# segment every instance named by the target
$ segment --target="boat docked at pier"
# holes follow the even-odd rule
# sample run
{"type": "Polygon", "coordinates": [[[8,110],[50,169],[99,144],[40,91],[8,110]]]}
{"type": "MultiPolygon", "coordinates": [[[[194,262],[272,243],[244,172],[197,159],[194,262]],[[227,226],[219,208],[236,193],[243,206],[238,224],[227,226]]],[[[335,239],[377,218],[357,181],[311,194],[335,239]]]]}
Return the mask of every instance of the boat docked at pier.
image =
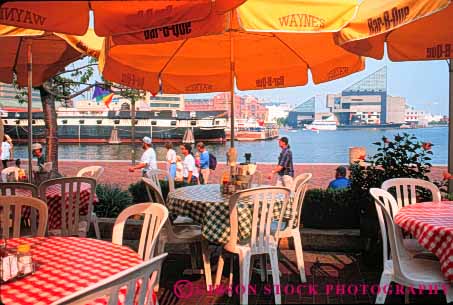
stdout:
{"type": "MultiPolygon", "coordinates": [[[[151,137],[154,143],[171,141],[172,142],[181,142],[187,130],[190,129],[196,141],[201,141],[209,143],[224,143],[226,139],[225,129],[227,122],[224,111],[198,111],[194,112],[175,110],[164,110],[160,111],[137,111],[135,115],[135,136],[137,143],[145,136],[151,137]]],[[[74,108],[60,108],[57,113],[57,134],[60,143],[87,143],[110,144],[131,143],[132,133],[132,120],[130,111],[123,111],[81,112],[74,108]]],[[[26,141],[28,134],[28,128],[27,111],[8,111],[4,109],[2,117],[5,132],[18,142],[26,141]]],[[[43,141],[46,135],[45,131],[44,114],[40,112],[33,112],[33,137],[35,141],[43,141]]]]}
{"type": "Polygon", "coordinates": [[[310,124],[306,124],[305,127],[306,130],[317,131],[335,131],[337,128],[337,123],[334,117],[332,116],[328,118],[323,120],[315,120],[310,124]]]}
{"type": "MultiPolygon", "coordinates": [[[[279,130],[277,124],[268,122],[261,121],[253,119],[236,119],[235,122],[235,140],[240,141],[250,141],[269,140],[274,139],[279,137],[279,130]]],[[[227,139],[230,139],[230,128],[226,128],[226,135],[227,139]]]]}

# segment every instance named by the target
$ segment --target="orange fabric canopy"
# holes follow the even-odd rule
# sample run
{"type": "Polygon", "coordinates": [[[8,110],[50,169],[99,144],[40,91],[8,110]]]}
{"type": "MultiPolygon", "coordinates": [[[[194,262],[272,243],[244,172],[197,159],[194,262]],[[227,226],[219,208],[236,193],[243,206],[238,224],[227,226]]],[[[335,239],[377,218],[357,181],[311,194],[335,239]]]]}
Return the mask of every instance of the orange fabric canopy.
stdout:
{"type": "Polygon", "coordinates": [[[338,33],[335,38],[339,45],[350,51],[360,55],[381,59],[384,54],[384,43],[386,43],[389,58],[393,61],[424,60],[431,60],[453,58],[453,4],[448,0],[386,0],[382,1],[364,0],[359,7],[357,17],[338,33]]]}
{"type": "MultiPolygon", "coordinates": [[[[249,17],[242,15],[238,18],[239,11],[232,13],[228,29],[225,33],[162,43],[144,44],[149,41],[139,35],[131,34],[106,39],[104,49],[101,54],[99,67],[105,78],[111,81],[135,88],[147,90],[156,93],[160,91],[167,93],[196,93],[228,91],[234,88],[232,74],[235,78],[237,87],[241,90],[268,89],[305,85],[308,80],[308,71],[310,69],[314,83],[322,83],[345,76],[363,69],[364,65],[362,58],[346,51],[336,45],[333,39],[332,28],[318,28],[315,33],[311,27],[305,32],[299,29],[296,33],[288,32],[281,26],[282,32],[247,32],[240,27],[249,17]],[[117,38],[135,45],[119,45],[117,38]]],[[[324,20],[325,24],[333,24],[330,19],[339,17],[339,12],[320,10],[318,17],[324,20]]],[[[313,3],[317,6],[324,2],[330,4],[331,0],[307,0],[292,2],[313,3]]],[[[273,2],[261,0],[248,0],[247,4],[252,3],[273,2]]],[[[344,1],[349,9],[344,11],[350,15],[351,1],[344,1]]],[[[287,0],[278,3],[291,2],[287,0]]],[[[301,10],[308,9],[301,6],[301,10]]]]}
{"type": "Polygon", "coordinates": [[[94,16],[94,28],[97,35],[106,36],[122,33],[134,32],[146,29],[172,25],[190,21],[203,20],[212,13],[222,15],[241,4],[246,0],[138,0],[64,1],[52,1],[31,0],[27,1],[13,1],[0,4],[0,23],[20,27],[77,35],[82,35],[87,31],[89,24],[89,13],[91,8],[94,16]]]}
{"type": "Polygon", "coordinates": [[[33,57],[32,64],[32,76],[33,86],[38,86],[62,70],[69,64],[79,59],[84,55],[70,46],[66,41],[55,35],[35,30],[22,29],[9,26],[0,26],[0,82],[12,83],[13,79],[13,72],[16,72],[17,81],[20,86],[27,86],[27,44],[31,44],[33,57]]]}

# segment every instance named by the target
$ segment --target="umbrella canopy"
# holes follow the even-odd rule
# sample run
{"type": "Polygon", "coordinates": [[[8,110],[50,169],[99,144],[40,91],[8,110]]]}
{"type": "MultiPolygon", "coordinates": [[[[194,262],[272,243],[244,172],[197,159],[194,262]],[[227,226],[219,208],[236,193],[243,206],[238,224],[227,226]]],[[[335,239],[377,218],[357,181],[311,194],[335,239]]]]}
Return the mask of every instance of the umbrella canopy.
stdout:
{"type": "Polygon", "coordinates": [[[346,51],[336,45],[330,32],[305,33],[271,32],[246,32],[239,25],[237,17],[233,14],[228,31],[222,34],[206,36],[164,43],[152,44],[117,45],[112,38],[106,39],[104,48],[100,58],[100,68],[105,78],[111,81],[139,89],[148,90],[155,94],[160,91],[167,93],[200,93],[226,91],[234,89],[233,75],[240,90],[269,89],[305,85],[308,81],[308,71],[311,71],[313,82],[317,84],[342,77],[364,69],[364,63],[361,57],[346,51]]]}
{"type": "Polygon", "coordinates": [[[0,25],[0,81],[7,83],[12,83],[15,75],[17,83],[21,86],[27,86],[28,90],[28,162],[29,178],[32,182],[32,154],[31,150],[32,142],[32,87],[40,85],[48,79],[64,69],[67,65],[79,59],[85,55],[74,48],[59,36],[41,31],[17,28],[9,26],[0,25]]]}
{"type": "Polygon", "coordinates": [[[22,29],[13,27],[0,25],[0,81],[6,83],[12,83],[14,73],[16,74],[17,82],[20,86],[27,86],[28,79],[27,70],[27,44],[31,44],[33,54],[32,85],[37,86],[64,69],[65,66],[79,59],[84,55],[72,47],[61,38],[53,34],[35,30],[22,29]]]}
{"type": "Polygon", "coordinates": [[[90,17],[90,10],[93,11],[94,21],[94,29],[97,35],[104,36],[137,31],[147,29],[173,25],[185,22],[203,20],[212,13],[222,15],[247,0],[138,0],[65,1],[53,1],[29,0],[27,1],[4,1],[0,6],[0,23],[20,27],[77,35],[83,35],[88,29],[90,17]]]}
{"type": "Polygon", "coordinates": [[[383,0],[379,1],[369,0],[364,0],[359,7],[357,15],[349,24],[336,34],[336,40],[343,48],[360,55],[379,59],[383,59],[385,44],[387,44],[388,57],[393,61],[422,60],[431,60],[453,58],[453,4],[448,0],[383,0]]]}

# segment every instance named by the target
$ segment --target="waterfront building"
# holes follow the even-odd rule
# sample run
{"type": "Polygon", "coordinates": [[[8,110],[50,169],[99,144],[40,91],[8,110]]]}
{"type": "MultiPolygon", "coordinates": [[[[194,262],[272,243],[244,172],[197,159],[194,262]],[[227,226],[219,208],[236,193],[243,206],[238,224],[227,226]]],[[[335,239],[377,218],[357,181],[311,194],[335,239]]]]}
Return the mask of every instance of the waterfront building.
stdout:
{"type": "Polygon", "coordinates": [[[312,97],[301,103],[295,107],[290,111],[288,115],[287,124],[292,127],[303,127],[304,125],[311,124],[315,120],[320,120],[333,116],[326,108],[323,99],[318,95],[312,97]]]}
{"type": "MultiPolygon", "coordinates": [[[[12,84],[0,83],[0,108],[5,109],[27,108],[27,105],[19,103],[19,99],[16,97],[18,93],[16,89],[12,84]]],[[[34,89],[32,92],[32,109],[42,109],[40,94],[38,90],[34,89]]],[[[24,98],[27,99],[26,95],[24,98]]]]}
{"type": "Polygon", "coordinates": [[[387,92],[387,69],[385,65],[384,67],[378,70],[359,81],[346,88],[342,92],[335,94],[328,94],[326,98],[327,106],[336,117],[340,125],[368,125],[375,124],[380,125],[384,124],[405,123],[405,108],[406,102],[404,97],[399,97],[389,96],[387,92]]]}
{"type": "MultiPolygon", "coordinates": [[[[243,96],[235,95],[235,108],[234,112],[236,118],[245,119],[253,118],[260,120],[268,120],[268,110],[256,97],[250,96],[243,96]]],[[[189,111],[225,111],[229,117],[230,113],[230,93],[220,93],[209,99],[186,99],[184,103],[184,110],[189,111]]]]}
{"type": "Polygon", "coordinates": [[[424,110],[420,110],[408,104],[405,110],[405,120],[407,124],[415,125],[420,126],[427,126],[430,120],[430,118],[431,114],[428,113],[424,110]]]}
{"type": "MultiPolygon", "coordinates": [[[[136,111],[151,111],[149,110],[157,111],[172,110],[170,111],[183,110],[184,108],[184,95],[179,95],[163,94],[154,96],[147,92],[144,99],[139,100],[135,102],[136,111]]],[[[102,101],[97,101],[92,99],[88,100],[80,100],[75,102],[75,107],[79,112],[84,113],[102,112],[107,110],[116,111],[129,111],[131,108],[131,102],[129,99],[116,95],[115,94],[109,106],[109,109],[104,105],[102,101]]]]}
{"type": "Polygon", "coordinates": [[[267,108],[268,114],[268,121],[272,122],[276,122],[278,118],[287,118],[291,109],[292,108],[290,104],[285,103],[273,102],[261,102],[261,106],[262,105],[267,108]]]}

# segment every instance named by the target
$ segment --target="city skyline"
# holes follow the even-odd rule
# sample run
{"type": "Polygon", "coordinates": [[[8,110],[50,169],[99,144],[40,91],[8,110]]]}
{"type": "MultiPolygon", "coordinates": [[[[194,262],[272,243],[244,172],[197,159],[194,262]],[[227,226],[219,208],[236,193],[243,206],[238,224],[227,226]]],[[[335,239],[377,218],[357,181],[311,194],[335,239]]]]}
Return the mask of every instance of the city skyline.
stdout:
{"type": "MultiPolygon", "coordinates": [[[[407,104],[419,109],[427,110],[434,114],[448,115],[448,67],[446,61],[434,61],[400,62],[402,63],[392,62],[386,58],[382,60],[377,60],[366,58],[366,68],[362,71],[341,79],[322,84],[314,85],[310,79],[307,86],[265,90],[235,91],[237,95],[251,95],[268,100],[278,101],[291,104],[296,106],[313,96],[317,96],[321,95],[324,101],[327,94],[339,93],[349,86],[378,70],[384,66],[387,66],[388,74],[387,91],[390,96],[400,96],[406,98],[407,104]]],[[[186,95],[186,98],[214,96],[216,93],[206,94],[186,95]]]]}

